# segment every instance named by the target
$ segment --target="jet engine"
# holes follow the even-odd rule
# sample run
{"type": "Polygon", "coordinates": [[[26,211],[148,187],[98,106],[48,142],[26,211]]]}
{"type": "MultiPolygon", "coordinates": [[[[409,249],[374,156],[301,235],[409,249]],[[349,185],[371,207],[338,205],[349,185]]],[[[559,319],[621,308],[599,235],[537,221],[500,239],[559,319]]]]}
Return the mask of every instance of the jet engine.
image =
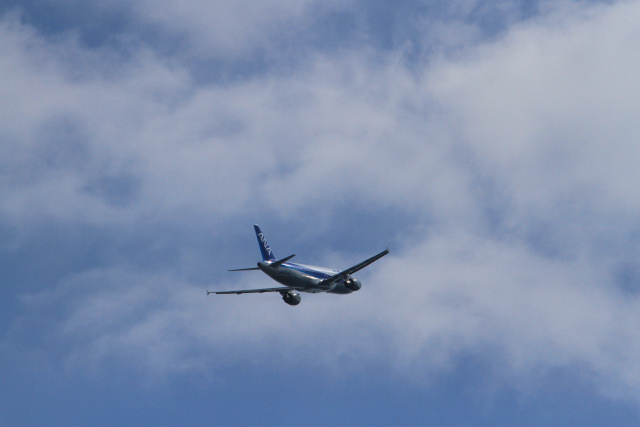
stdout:
{"type": "Polygon", "coordinates": [[[361,281],[358,279],[348,276],[346,280],[344,282],[344,286],[348,289],[352,291],[357,291],[361,289],[362,285],[361,281]]]}
{"type": "Polygon", "coordinates": [[[281,292],[284,302],[290,305],[298,305],[301,301],[301,297],[297,292],[293,291],[289,291],[285,293],[281,292]]]}

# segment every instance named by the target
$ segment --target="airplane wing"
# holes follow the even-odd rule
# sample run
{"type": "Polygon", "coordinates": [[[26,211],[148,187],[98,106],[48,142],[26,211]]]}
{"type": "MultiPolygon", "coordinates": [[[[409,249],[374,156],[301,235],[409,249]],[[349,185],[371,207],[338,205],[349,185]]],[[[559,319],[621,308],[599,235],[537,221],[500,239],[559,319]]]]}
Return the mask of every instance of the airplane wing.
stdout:
{"type": "Polygon", "coordinates": [[[339,280],[343,279],[352,274],[362,269],[381,258],[390,252],[387,248],[385,250],[374,256],[360,263],[355,265],[332,276],[324,280],[317,285],[325,287],[330,285],[339,280]]]}
{"type": "Polygon", "coordinates": [[[275,288],[268,288],[256,289],[246,290],[224,291],[207,291],[207,295],[212,294],[237,294],[254,293],[277,292],[296,290],[298,289],[294,287],[279,287],[275,288]]]}

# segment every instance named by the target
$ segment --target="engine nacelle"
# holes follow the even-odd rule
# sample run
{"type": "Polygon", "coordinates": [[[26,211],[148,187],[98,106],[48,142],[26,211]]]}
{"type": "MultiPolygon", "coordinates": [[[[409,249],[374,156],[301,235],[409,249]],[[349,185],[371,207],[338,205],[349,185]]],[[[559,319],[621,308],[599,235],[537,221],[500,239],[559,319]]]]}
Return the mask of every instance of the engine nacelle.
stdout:
{"type": "Polygon", "coordinates": [[[282,296],[282,300],[283,298],[284,302],[290,305],[296,305],[300,304],[301,300],[301,297],[297,292],[293,291],[289,291],[285,293],[283,291],[282,296]]]}
{"type": "Polygon", "coordinates": [[[357,291],[361,289],[362,285],[361,281],[358,279],[348,276],[346,280],[344,282],[344,286],[348,289],[352,291],[357,291]]]}

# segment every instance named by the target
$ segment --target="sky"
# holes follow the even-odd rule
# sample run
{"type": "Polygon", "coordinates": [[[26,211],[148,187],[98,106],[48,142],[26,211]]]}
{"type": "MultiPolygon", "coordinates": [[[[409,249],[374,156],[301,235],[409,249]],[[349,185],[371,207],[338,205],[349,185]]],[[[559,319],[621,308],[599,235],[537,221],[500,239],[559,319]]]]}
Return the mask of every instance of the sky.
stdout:
{"type": "Polygon", "coordinates": [[[640,67],[640,2],[583,0],[402,0],[394,2],[349,0],[157,1],[2,0],[0,8],[0,420],[2,426],[251,426],[255,425],[628,426],[640,423],[640,67]],[[389,248],[390,254],[358,273],[364,288],[350,295],[304,295],[300,306],[287,306],[277,294],[206,296],[206,291],[274,286],[261,272],[227,272],[255,265],[260,256],[252,225],[259,223],[277,257],[296,254],[296,262],[342,269],[389,248]]]}

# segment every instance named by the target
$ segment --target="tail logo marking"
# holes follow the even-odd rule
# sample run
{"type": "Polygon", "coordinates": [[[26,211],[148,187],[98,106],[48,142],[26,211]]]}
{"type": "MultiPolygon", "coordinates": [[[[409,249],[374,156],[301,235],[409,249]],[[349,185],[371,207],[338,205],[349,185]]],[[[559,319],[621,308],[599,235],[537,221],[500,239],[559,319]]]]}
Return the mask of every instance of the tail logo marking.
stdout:
{"type": "Polygon", "coordinates": [[[271,254],[271,250],[267,243],[265,238],[264,237],[263,233],[259,233],[258,236],[263,246],[268,253],[270,256],[271,254]]]}

